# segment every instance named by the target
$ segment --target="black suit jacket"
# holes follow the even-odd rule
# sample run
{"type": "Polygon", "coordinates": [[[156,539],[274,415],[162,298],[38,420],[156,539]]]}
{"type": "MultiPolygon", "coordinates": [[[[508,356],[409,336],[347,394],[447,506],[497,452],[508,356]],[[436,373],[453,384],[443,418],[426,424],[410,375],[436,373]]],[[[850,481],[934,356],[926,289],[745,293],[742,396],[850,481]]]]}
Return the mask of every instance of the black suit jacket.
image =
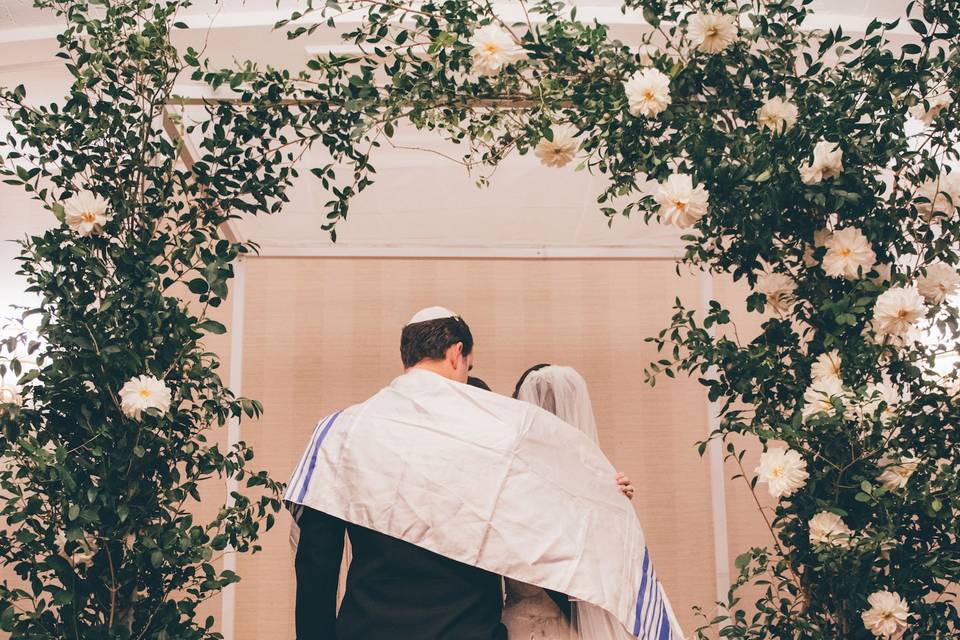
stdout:
{"type": "Polygon", "coordinates": [[[400,540],[341,520],[305,507],[298,520],[300,537],[295,559],[297,582],[296,605],[297,640],[507,640],[506,630],[501,623],[502,603],[499,576],[447,558],[400,540]],[[336,608],[337,589],[345,532],[350,538],[352,554],[344,599],[338,615],[336,608]]]}

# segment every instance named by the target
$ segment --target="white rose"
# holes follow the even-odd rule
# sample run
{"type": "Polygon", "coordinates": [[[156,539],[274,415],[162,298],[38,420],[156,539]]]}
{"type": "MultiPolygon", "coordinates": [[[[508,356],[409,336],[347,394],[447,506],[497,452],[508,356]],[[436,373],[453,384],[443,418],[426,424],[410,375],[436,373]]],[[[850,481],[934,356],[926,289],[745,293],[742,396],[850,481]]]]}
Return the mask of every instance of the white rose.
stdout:
{"type": "Polygon", "coordinates": [[[63,203],[65,215],[65,221],[71,230],[80,235],[86,237],[101,234],[104,225],[109,221],[110,215],[106,212],[109,205],[107,200],[90,192],[80,192],[63,203]]]}
{"type": "Polygon", "coordinates": [[[157,409],[162,415],[169,410],[171,402],[171,391],[162,381],[154,377],[146,375],[142,375],[133,378],[124,384],[119,393],[121,400],[121,408],[124,414],[130,418],[137,420],[141,419],[143,411],[149,409],[157,409]]]}
{"type": "Polygon", "coordinates": [[[832,414],[836,411],[832,401],[839,398],[845,405],[847,393],[839,378],[828,377],[815,380],[804,393],[804,406],[802,410],[802,415],[804,420],[821,413],[832,414]]]}
{"type": "Polygon", "coordinates": [[[653,117],[659,114],[671,104],[670,86],[670,78],[657,69],[653,68],[646,68],[636,73],[624,83],[624,90],[627,96],[630,113],[635,116],[653,117]]]}
{"type": "Polygon", "coordinates": [[[832,512],[822,511],[811,518],[808,525],[810,542],[814,545],[826,544],[848,548],[852,546],[853,538],[853,532],[844,522],[840,516],[832,512]]]}
{"type": "Polygon", "coordinates": [[[940,94],[926,97],[926,101],[929,105],[929,110],[925,107],[922,101],[910,108],[909,114],[920,121],[929,126],[937,116],[954,101],[949,92],[945,92],[940,94]]]}
{"type": "Polygon", "coordinates": [[[867,274],[873,267],[876,261],[876,256],[869,241],[860,230],[854,227],[850,227],[833,232],[824,242],[827,251],[823,259],[823,268],[827,275],[855,279],[867,274]]]}
{"type": "Polygon", "coordinates": [[[469,41],[472,46],[472,69],[481,74],[489,76],[498,74],[503,67],[522,59],[525,55],[523,48],[514,40],[512,35],[500,26],[493,24],[489,24],[482,27],[475,32],[469,41]]]}
{"type": "Polygon", "coordinates": [[[17,389],[12,386],[4,385],[0,387],[0,404],[13,404],[18,406],[22,406],[22,398],[17,389]]]}
{"type": "Polygon", "coordinates": [[[891,287],[877,298],[873,314],[872,327],[879,336],[905,336],[926,313],[923,299],[915,288],[897,287],[891,287]]]}
{"type": "Polygon", "coordinates": [[[771,447],[761,454],[759,465],[755,470],[761,482],[766,482],[771,496],[778,499],[792,494],[805,485],[809,476],[806,462],[798,452],[781,447],[771,447]]]}
{"type": "Polygon", "coordinates": [[[660,184],[654,196],[654,200],[659,204],[659,214],[662,221],[667,224],[672,224],[680,228],[687,228],[693,225],[707,212],[709,195],[706,189],[701,185],[694,186],[692,179],[689,175],[676,173],[669,176],[666,182],[660,184]]]}
{"type": "Polygon", "coordinates": [[[796,106],[780,97],[775,97],[768,100],[757,112],[758,125],[762,128],[766,128],[777,134],[783,133],[793,127],[797,120],[798,116],[798,110],[796,106]]]}
{"type": "Polygon", "coordinates": [[[886,591],[878,591],[868,596],[869,609],[863,612],[862,619],[866,628],[877,637],[894,639],[901,637],[909,625],[908,620],[910,612],[906,602],[899,594],[886,591]]]}
{"type": "Polygon", "coordinates": [[[926,301],[932,304],[940,304],[949,296],[957,292],[960,287],[960,274],[952,267],[938,261],[926,267],[926,274],[917,279],[917,289],[926,301]]]}
{"type": "Polygon", "coordinates": [[[917,189],[916,198],[923,198],[925,202],[917,202],[915,206],[924,219],[928,221],[937,215],[952,217],[960,204],[960,171],[953,171],[949,173],[941,173],[938,177],[925,182],[917,189]]]}
{"type": "Polygon", "coordinates": [[[842,380],[841,373],[841,358],[837,349],[830,352],[821,354],[811,368],[811,376],[814,381],[828,379],[842,380]]]}
{"type": "Polygon", "coordinates": [[[883,470],[877,479],[888,491],[896,491],[906,488],[910,478],[915,472],[921,460],[915,457],[906,457],[898,460],[893,460],[885,458],[880,461],[879,465],[883,470]]]}
{"type": "Polygon", "coordinates": [[[766,295],[767,302],[778,314],[785,314],[789,312],[794,302],[794,293],[798,284],[789,276],[782,273],[766,271],[759,275],[755,290],[766,295]]]}
{"type": "Polygon", "coordinates": [[[552,127],[552,140],[542,139],[536,146],[534,152],[544,166],[560,168],[568,164],[574,159],[579,146],[576,136],[576,130],[571,126],[565,125],[552,127]]]}
{"type": "Polygon", "coordinates": [[[802,183],[810,185],[817,184],[823,180],[837,177],[843,169],[842,160],[843,153],[838,144],[822,140],[815,144],[813,162],[799,166],[802,183]]]}
{"type": "Polygon", "coordinates": [[[736,17],[728,14],[713,12],[715,13],[698,13],[689,20],[688,35],[699,50],[709,54],[719,53],[736,41],[738,33],[736,17]]]}

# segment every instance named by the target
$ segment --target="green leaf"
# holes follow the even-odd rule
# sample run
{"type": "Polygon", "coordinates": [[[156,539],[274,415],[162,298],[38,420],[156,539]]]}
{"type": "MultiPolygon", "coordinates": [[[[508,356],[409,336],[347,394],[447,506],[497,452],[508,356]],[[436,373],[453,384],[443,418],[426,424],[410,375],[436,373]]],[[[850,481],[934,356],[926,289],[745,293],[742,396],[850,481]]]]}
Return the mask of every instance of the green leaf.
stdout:
{"type": "Polygon", "coordinates": [[[227,332],[226,326],[219,322],[209,319],[197,324],[197,328],[212,334],[221,335],[227,332]]]}

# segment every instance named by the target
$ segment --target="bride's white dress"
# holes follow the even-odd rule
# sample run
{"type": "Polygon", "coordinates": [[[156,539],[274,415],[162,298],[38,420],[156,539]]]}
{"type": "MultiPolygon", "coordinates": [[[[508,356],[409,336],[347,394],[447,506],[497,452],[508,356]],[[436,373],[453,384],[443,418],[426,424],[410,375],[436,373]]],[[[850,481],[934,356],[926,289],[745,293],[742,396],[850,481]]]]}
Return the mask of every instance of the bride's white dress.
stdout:
{"type": "Polygon", "coordinates": [[[542,588],[511,580],[506,578],[505,583],[506,600],[502,618],[503,624],[507,627],[509,640],[575,640],[575,636],[558,608],[542,588]]]}

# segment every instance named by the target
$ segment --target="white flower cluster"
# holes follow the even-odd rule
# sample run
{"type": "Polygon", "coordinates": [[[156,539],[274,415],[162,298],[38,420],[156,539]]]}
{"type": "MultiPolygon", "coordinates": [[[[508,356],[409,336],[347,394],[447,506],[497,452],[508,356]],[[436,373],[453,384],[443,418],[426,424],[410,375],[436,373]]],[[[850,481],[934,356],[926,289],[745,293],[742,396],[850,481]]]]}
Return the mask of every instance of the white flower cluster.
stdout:
{"type": "Polygon", "coordinates": [[[796,282],[788,275],[783,273],[765,270],[758,277],[755,290],[765,295],[769,306],[776,312],[782,315],[790,312],[795,301],[794,293],[797,286],[796,282]]]}
{"type": "Polygon", "coordinates": [[[690,175],[675,173],[669,176],[665,183],[660,184],[658,189],[654,195],[654,200],[659,204],[659,213],[661,220],[665,223],[674,225],[680,228],[688,228],[692,226],[708,211],[709,195],[706,189],[701,185],[695,185],[690,175]]]}
{"type": "Polygon", "coordinates": [[[80,192],[63,203],[66,223],[72,231],[83,237],[88,237],[101,234],[104,226],[112,217],[107,211],[109,204],[107,200],[90,192],[80,192]]]}
{"type": "Polygon", "coordinates": [[[878,591],[867,597],[870,608],[862,613],[862,619],[865,626],[874,636],[889,639],[896,639],[902,637],[909,624],[908,620],[910,613],[907,603],[899,594],[887,591],[878,591]]]}
{"type": "Polygon", "coordinates": [[[817,184],[824,180],[835,178],[843,171],[843,153],[838,144],[821,139],[814,147],[812,162],[799,166],[799,172],[803,183],[809,185],[817,184]]]}
{"type": "Polygon", "coordinates": [[[770,495],[776,499],[789,496],[804,486],[809,478],[807,470],[807,464],[800,453],[794,450],[783,447],[769,447],[761,456],[758,467],[754,470],[759,479],[767,484],[770,495]]]}
{"type": "Polygon", "coordinates": [[[926,309],[923,298],[915,287],[896,286],[888,289],[879,296],[876,301],[870,326],[876,337],[881,342],[888,339],[901,340],[907,337],[918,321],[926,315],[926,309]]]}
{"type": "Polygon", "coordinates": [[[854,545],[854,532],[848,527],[840,516],[832,512],[822,511],[811,518],[808,524],[809,538],[812,545],[824,544],[848,548],[854,545]]]}
{"type": "Polygon", "coordinates": [[[834,277],[843,277],[847,279],[855,279],[863,277],[873,268],[876,262],[876,256],[869,241],[861,231],[853,226],[832,232],[824,241],[824,245],[827,249],[822,264],[825,274],[834,277]]]}
{"type": "Polygon", "coordinates": [[[576,129],[569,125],[551,127],[552,140],[542,138],[535,148],[534,152],[544,166],[559,168],[569,164],[574,158],[579,147],[576,137],[576,129]]]}
{"type": "Polygon", "coordinates": [[[780,97],[773,97],[766,101],[757,112],[758,125],[762,128],[766,128],[776,134],[781,134],[787,131],[793,127],[797,121],[799,112],[796,106],[780,97]]]}
{"type": "Polygon", "coordinates": [[[737,20],[734,15],[716,12],[709,13],[698,13],[691,17],[689,24],[688,35],[695,46],[701,51],[708,54],[714,54],[719,53],[735,42],[738,36],[737,20]]]}
{"type": "Polygon", "coordinates": [[[488,24],[478,29],[470,39],[473,70],[481,75],[490,76],[498,74],[503,68],[524,58],[526,53],[510,33],[500,26],[493,24],[488,24]]]}
{"type": "Polygon", "coordinates": [[[131,379],[124,384],[119,393],[121,400],[121,409],[126,416],[135,420],[141,420],[144,410],[154,409],[163,415],[169,410],[172,398],[171,391],[164,382],[152,376],[141,375],[131,379]]]}
{"type": "Polygon", "coordinates": [[[655,68],[645,68],[636,73],[624,83],[624,90],[627,97],[629,111],[633,116],[655,117],[667,108],[672,102],[669,77],[655,68]]]}
{"type": "Polygon", "coordinates": [[[941,262],[936,262],[926,267],[926,273],[917,279],[917,289],[920,295],[930,304],[940,304],[960,289],[960,274],[952,267],[941,262]]]}

